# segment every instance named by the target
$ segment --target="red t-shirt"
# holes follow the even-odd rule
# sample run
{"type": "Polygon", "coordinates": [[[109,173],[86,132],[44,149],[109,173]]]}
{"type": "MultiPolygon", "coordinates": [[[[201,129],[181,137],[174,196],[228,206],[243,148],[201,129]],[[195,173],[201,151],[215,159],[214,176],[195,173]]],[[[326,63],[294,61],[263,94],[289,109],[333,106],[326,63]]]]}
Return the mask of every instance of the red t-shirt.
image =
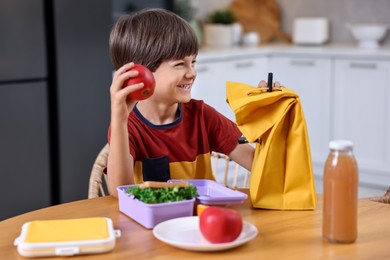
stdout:
{"type": "Polygon", "coordinates": [[[177,120],[169,124],[163,125],[154,125],[142,116],[136,107],[130,114],[128,121],[128,125],[130,152],[134,159],[135,163],[134,178],[135,183],[141,183],[148,180],[159,181],[166,181],[170,179],[214,179],[212,174],[210,156],[211,150],[225,154],[230,154],[238,143],[238,137],[242,136],[236,124],[225,117],[210,106],[201,101],[192,99],[189,103],[179,104],[179,116],[177,120]]]}

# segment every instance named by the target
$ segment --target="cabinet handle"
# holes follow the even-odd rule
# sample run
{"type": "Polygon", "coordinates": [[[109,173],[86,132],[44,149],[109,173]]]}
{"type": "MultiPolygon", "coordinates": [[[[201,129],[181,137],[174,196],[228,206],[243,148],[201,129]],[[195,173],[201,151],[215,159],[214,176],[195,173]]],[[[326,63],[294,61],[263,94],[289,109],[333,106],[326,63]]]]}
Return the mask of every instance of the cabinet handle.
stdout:
{"type": "Polygon", "coordinates": [[[203,67],[197,67],[196,70],[198,73],[206,72],[210,69],[206,66],[201,66],[203,67]]]}
{"type": "Polygon", "coordinates": [[[350,67],[352,68],[359,69],[375,69],[377,68],[377,64],[375,63],[360,63],[352,62],[354,63],[350,63],[350,67]]]}
{"type": "Polygon", "coordinates": [[[243,62],[235,63],[235,68],[246,68],[254,66],[254,63],[250,61],[246,62],[243,62]]]}
{"type": "Polygon", "coordinates": [[[315,62],[310,60],[291,60],[290,63],[290,65],[295,66],[303,66],[310,67],[315,66],[315,62]]]}

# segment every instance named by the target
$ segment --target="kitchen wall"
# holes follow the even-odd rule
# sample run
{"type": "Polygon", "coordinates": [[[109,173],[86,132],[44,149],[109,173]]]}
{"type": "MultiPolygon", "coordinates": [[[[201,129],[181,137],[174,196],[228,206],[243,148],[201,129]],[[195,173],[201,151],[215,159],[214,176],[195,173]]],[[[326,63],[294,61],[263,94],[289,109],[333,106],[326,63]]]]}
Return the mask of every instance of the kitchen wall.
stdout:
{"type": "MultiPolygon", "coordinates": [[[[294,17],[318,17],[316,16],[327,17],[330,21],[330,44],[352,44],[355,42],[346,26],[347,23],[370,22],[384,23],[390,25],[390,15],[388,14],[390,10],[390,0],[329,0],[325,1],[321,0],[275,0],[279,3],[282,14],[282,30],[291,35],[294,17]]],[[[229,6],[234,0],[204,1],[206,0],[191,0],[194,7],[197,8],[197,16],[202,20],[206,17],[209,12],[217,8],[229,6]]],[[[390,33],[388,32],[387,36],[382,43],[390,45],[390,33]]]]}

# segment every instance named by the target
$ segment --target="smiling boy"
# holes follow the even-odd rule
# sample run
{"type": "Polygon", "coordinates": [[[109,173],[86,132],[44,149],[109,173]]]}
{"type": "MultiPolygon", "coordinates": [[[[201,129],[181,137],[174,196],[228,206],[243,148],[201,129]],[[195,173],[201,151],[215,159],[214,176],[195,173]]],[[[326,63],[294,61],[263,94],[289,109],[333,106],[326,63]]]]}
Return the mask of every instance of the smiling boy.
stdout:
{"type": "MultiPolygon", "coordinates": [[[[170,179],[214,179],[211,168],[210,153],[214,151],[225,154],[249,171],[253,162],[254,148],[248,144],[238,144],[237,139],[242,135],[235,124],[203,101],[191,99],[191,91],[196,75],[195,65],[199,47],[196,36],[188,23],[174,13],[161,9],[149,9],[130,16],[122,16],[112,30],[110,38],[110,54],[116,71],[110,88],[111,104],[111,123],[108,136],[110,149],[107,167],[109,193],[116,196],[116,187],[146,181],[166,181],[170,179]],[[154,94],[150,98],[140,101],[128,99],[128,94],[142,88],[143,83],[122,87],[127,79],[137,76],[137,72],[130,70],[136,62],[147,67],[153,72],[156,82],[154,94]]],[[[203,86],[205,91],[214,86],[203,86]]],[[[267,85],[263,80],[260,84],[267,85]]],[[[222,93],[220,98],[225,98],[222,93]]]]}

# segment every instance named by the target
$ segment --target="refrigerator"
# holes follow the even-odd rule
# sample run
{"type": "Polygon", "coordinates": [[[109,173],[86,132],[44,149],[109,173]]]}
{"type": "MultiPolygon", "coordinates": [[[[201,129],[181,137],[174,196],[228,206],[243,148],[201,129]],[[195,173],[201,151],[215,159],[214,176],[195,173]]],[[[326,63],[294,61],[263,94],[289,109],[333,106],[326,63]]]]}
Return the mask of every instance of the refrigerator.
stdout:
{"type": "Polygon", "coordinates": [[[0,199],[0,220],[24,212],[51,205],[50,176],[49,132],[47,59],[44,20],[44,4],[42,0],[29,1],[11,0],[2,0],[0,4],[0,166],[1,175],[0,188],[1,192],[0,199]]]}
{"type": "Polygon", "coordinates": [[[111,82],[112,66],[109,58],[108,45],[109,33],[112,25],[111,2],[104,0],[1,0],[0,5],[0,182],[0,221],[18,214],[61,203],[87,198],[89,177],[93,162],[99,151],[107,141],[107,130],[109,123],[109,87],[111,82]]]}

